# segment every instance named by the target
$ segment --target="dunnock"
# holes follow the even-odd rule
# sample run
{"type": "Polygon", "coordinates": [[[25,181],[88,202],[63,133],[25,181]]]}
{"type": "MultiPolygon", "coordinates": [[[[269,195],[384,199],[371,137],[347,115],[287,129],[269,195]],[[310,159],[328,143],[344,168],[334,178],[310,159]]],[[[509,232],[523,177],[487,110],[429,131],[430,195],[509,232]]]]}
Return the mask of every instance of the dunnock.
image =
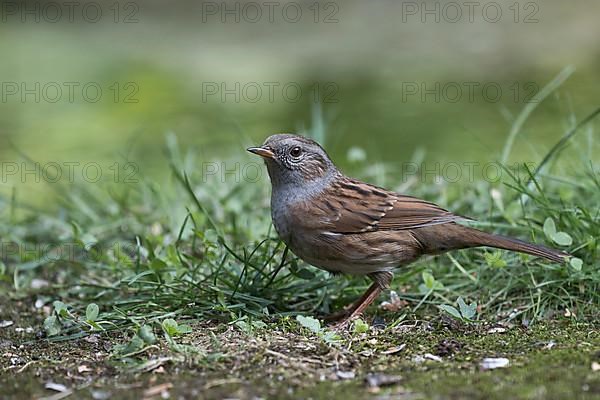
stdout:
{"type": "Polygon", "coordinates": [[[269,137],[262,146],[247,149],[265,160],[272,185],[271,210],[273,224],[280,237],[294,254],[308,263],[331,272],[369,276],[374,281],[365,294],[338,316],[341,321],[337,326],[342,326],[365,310],[392,281],[392,270],[411,263],[421,256],[429,254],[438,254],[451,250],[482,246],[492,247],[531,254],[556,262],[561,262],[569,255],[563,252],[511,238],[488,233],[456,223],[464,219],[434,204],[414,197],[398,194],[345,176],[338,170],[322,147],[313,140],[298,135],[277,134],[269,137]]]}

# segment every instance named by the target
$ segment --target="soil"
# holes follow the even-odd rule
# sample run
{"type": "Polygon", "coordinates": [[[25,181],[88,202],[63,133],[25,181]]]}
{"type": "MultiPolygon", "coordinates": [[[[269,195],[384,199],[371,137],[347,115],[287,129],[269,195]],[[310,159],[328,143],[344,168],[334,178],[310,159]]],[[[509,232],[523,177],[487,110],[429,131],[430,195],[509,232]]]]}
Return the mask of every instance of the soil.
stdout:
{"type": "MultiPolygon", "coordinates": [[[[0,383],[2,399],[61,398],[93,399],[226,398],[316,398],[341,399],[370,397],[384,399],[600,399],[600,327],[599,323],[579,322],[572,316],[537,323],[531,326],[466,323],[436,316],[428,320],[411,320],[383,330],[372,328],[366,333],[343,333],[341,341],[332,344],[300,327],[293,318],[284,318],[248,333],[233,325],[211,321],[191,321],[192,332],[176,338],[177,346],[169,345],[155,327],[158,342],[131,356],[119,358],[114,349],[115,344],[126,343],[134,332],[113,332],[87,335],[79,339],[58,341],[45,338],[41,326],[47,310],[35,308],[33,299],[11,300],[2,297],[0,312],[0,383]],[[508,359],[508,365],[492,369],[484,369],[484,358],[508,359]]],[[[506,362],[497,360],[490,363],[497,366],[506,362]]]]}

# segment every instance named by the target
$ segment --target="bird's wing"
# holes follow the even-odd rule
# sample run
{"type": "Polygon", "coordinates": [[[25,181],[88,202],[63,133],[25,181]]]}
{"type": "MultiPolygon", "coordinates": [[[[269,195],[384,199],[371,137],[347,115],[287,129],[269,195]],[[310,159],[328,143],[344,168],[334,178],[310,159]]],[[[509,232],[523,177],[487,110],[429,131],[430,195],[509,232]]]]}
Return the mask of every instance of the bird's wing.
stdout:
{"type": "Polygon", "coordinates": [[[313,201],[305,210],[317,217],[310,220],[318,222],[320,229],[325,229],[333,233],[359,233],[379,231],[404,230],[452,222],[464,219],[432,203],[414,197],[397,194],[368,184],[348,179],[344,179],[334,184],[313,201]]]}

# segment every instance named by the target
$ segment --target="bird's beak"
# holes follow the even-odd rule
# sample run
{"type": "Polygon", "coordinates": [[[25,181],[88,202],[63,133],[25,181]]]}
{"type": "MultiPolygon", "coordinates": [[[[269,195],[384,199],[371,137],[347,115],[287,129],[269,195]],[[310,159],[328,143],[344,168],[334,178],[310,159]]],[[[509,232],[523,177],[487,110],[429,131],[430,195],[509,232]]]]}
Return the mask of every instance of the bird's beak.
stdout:
{"type": "Polygon", "coordinates": [[[246,150],[252,153],[256,154],[264,158],[273,159],[275,158],[275,154],[270,149],[262,147],[251,147],[246,150]]]}

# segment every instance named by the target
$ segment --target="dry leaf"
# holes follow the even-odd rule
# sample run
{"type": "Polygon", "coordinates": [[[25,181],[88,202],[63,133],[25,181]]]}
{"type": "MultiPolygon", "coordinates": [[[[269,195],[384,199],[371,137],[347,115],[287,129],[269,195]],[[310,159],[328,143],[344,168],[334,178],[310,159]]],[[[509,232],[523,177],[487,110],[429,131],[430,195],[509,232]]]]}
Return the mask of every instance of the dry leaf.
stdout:
{"type": "Polygon", "coordinates": [[[568,318],[571,317],[576,317],[575,313],[571,311],[567,308],[565,310],[564,316],[568,318]]]}
{"type": "Polygon", "coordinates": [[[406,346],[406,344],[402,344],[398,346],[396,346],[381,352],[381,354],[388,355],[394,354],[399,352],[403,350],[406,346]]]}
{"type": "Polygon", "coordinates": [[[412,361],[416,363],[421,363],[427,360],[430,360],[438,362],[442,362],[442,358],[438,356],[434,355],[430,353],[427,353],[423,355],[417,355],[412,358],[412,361]]]}
{"type": "Polygon", "coordinates": [[[395,312],[396,312],[403,308],[408,304],[405,300],[401,300],[395,291],[390,291],[390,301],[383,301],[381,304],[381,308],[382,308],[388,311],[395,312]]]}
{"type": "Polygon", "coordinates": [[[81,365],[79,366],[78,367],[78,372],[80,373],[92,371],[93,370],[86,365],[81,365]]]}
{"type": "Polygon", "coordinates": [[[151,387],[145,390],[143,394],[143,397],[147,398],[148,397],[152,397],[160,394],[167,391],[174,386],[173,385],[172,383],[168,382],[169,383],[166,383],[151,387]]]}

